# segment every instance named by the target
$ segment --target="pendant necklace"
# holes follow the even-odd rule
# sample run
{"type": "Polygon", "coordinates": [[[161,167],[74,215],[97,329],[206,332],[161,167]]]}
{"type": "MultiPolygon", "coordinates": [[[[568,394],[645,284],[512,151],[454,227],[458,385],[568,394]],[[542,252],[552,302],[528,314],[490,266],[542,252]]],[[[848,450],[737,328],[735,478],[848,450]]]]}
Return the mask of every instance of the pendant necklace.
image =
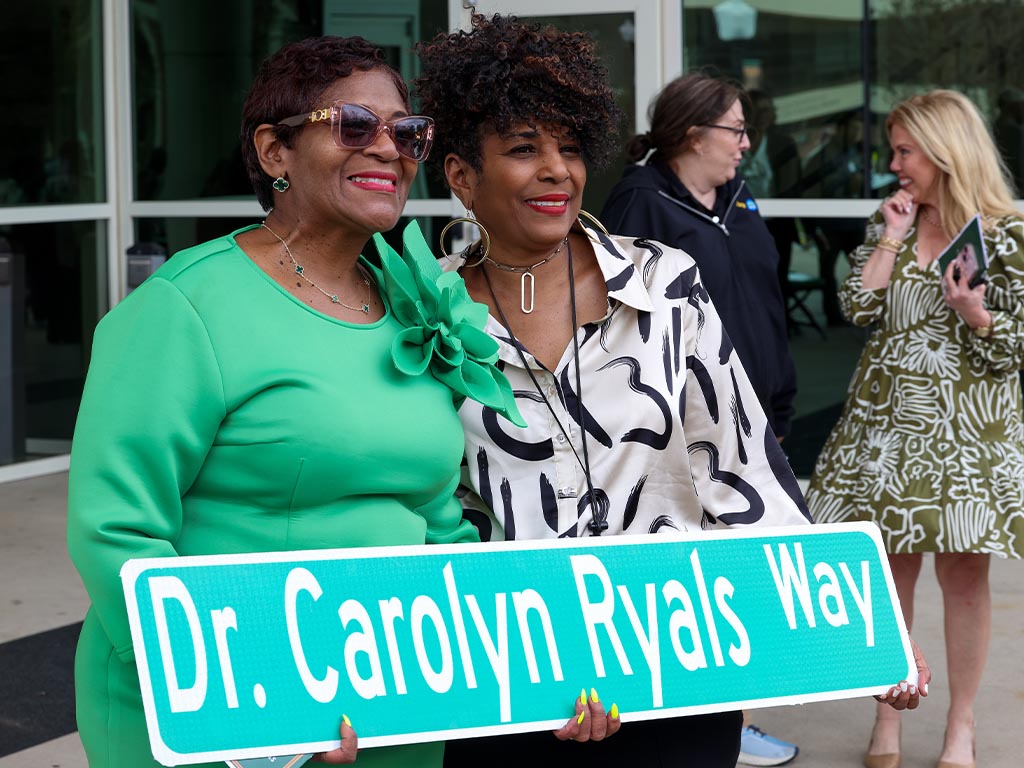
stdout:
{"type": "Polygon", "coordinates": [[[501,270],[521,275],[521,311],[525,314],[531,314],[534,310],[535,284],[535,278],[532,271],[553,259],[561,252],[568,242],[568,234],[556,249],[549,256],[529,267],[504,264],[487,257],[483,258],[486,262],[501,270]]]}
{"type": "MultiPolygon", "coordinates": [[[[607,505],[601,504],[594,490],[589,459],[580,365],[580,349],[578,336],[575,283],[572,256],[571,245],[568,250],[568,275],[576,385],[576,419],[581,431],[583,457],[581,458],[572,442],[569,431],[564,427],[555,410],[537,379],[526,358],[523,346],[515,336],[498,300],[486,270],[481,271],[502,323],[535,389],[561,431],[584,473],[592,518],[587,525],[593,536],[600,536],[609,526],[607,521],[608,511],[607,505]]],[[[559,248],[546,261],[556,255],[568,241],[568,235],[559,248]]]]}
{"type": "Polygon", "coordinates": [[[261,225],[281,243],[287,256],[292,264],[296,275],[322,294],[333,303],[353,311],[361,312],[365,314],[369,313],[371,297],[371,284],[362,267],[357,263],[356,267],[360,274],[368,292],[366,298],[360,307],[353,306],[341,301],[337,294],[328,293],[305,274],[304,267],[297,262],[285,240],[267,225],[265,220],[261,225]]]}

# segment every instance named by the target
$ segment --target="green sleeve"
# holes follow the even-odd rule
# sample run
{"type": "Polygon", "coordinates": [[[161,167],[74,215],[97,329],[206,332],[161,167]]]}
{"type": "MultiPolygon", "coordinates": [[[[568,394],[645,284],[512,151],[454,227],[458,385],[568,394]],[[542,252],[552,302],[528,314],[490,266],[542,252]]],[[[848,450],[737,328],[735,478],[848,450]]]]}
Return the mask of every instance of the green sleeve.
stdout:
{"type": "Polygon", "coordinates": [[[838,291],[838,299],[842,313],[853,324],[859,326],[867,326],[877,321],[884,311],[887,288],[864,290],[862,282],[862,271],[869,258],[876,248],[884,228],[884,220],[880,211],[876,211],[868,221],[866,229],[865,242],[850,254],[851,270],[838,291]]]}
{"type": "Polygon", "coordinates": [[[993,319],[993,330],[991,336],[985,339],[978,338],[965,323],[961,323],[961,334],[972,362],[995,371],[1013,372],[1024,368],[1024,220],[1017,217],[1008,217],[998,223],[991,238],[986,236],[986,248],[989,258],[989,281],[986,287],[985,304],[993,319]]]}
{"type": "Polygon", "coordinates": [[[437,497],[416,509],[427,521],[426,544],[456,543],[471,543],[480,541],[477,530],[470,521],[463,518],[462,507],[455,495],[458,488],[461,475],[461,469],[451,479],[437,497]]]}
{"type": "Polygon", "coordinates": [[[72,447],[69,486],[68,547],[100,621],[118,656],[127,662],[134,657],[119,572],[127,559],[173,556],[182,521],[182,502],[204,461],[226,411],[222,379],[207,330],[191,304],[172,283],[158,278],[148,281],[109,314],[98,327],[72,447]]]}

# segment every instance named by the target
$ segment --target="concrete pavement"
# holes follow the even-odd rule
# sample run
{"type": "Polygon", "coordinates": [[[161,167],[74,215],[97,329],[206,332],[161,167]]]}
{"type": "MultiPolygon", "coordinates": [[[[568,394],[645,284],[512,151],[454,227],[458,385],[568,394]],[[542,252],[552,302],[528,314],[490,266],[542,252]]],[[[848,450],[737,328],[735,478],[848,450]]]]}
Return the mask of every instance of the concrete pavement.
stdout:
{"type": "MultiPolygon", "coordinates": [[[[81,621],[89,602],[65,551],[64,531],[67,473],[59,473],[0,485],[0,635],[0,675],[12,670],[4,670],[4,644],[81,621]]],[[[977,707],[978,733],[978,765],[988,768],[1015,768],[1024,765],[1024,613],[1024,562],[992,559],[993,631],[989,658],[977,707]]],[[[860,766],[873,718],[873,700],[860,699],[754,711],[752,721],[771,734],[799,743],[801,750],[793,768],[831,768],[835,766],[860,766]]],[[[934,768],[941,747],[947,698],[941,602],[930,557],[927,557],[918,590],[914,637],[926,654],[934,674],[929,696],[918,710],[904,715],[903,768],[934,768]]],[[[21,751],[5,755],[2,736],[7,723],[0,721],[0,768],[87,768],[77,733],[55,738],[21,751]]],[[[72,685],[68,668],[66,686],[72,685]]]]}

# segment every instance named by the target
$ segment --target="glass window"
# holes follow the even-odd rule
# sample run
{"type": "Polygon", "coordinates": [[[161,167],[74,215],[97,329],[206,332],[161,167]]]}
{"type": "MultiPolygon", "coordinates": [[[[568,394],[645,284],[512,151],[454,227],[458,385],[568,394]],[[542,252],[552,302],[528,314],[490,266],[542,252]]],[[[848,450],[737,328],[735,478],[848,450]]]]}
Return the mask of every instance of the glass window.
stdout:
{"type": "Polygon", "coordinates": [[[0,125],[0,207],[44,203],[88,203],[101,201],[105,197],[104,150],[101,0],[39,0],[27,3],[5,3],[0,31],[0,72],[0,101],[4,106],[4,115],[0,125]]]}
{"type": "MultiPolygon", "coordinates": [[[[948,88],[959,91],[970,97],[988,119],[1020,197],[1024,178],[1024,63],[1020,55],[1021,31],[1024,27],[1024,5],[1018,2],[993,3],[968,0],[941,3],[916,0],[903,4],[872,0],[874,68],[877,73],[872,90],[872,107],[882,120],[894,101],[921,91],[937,88],[948,88]]],[[[888,146],[881,146],[880,152],[888,157],[888,146]]],[[[877,132],[884,141],[884,126],[877,132]]]]}
{"type": "Polygon", "coordinates": [[[807,2],[792,4],[735,0],[684,2],[684,71],[703,69],[735,79],[751,93],[751,103],[746,108],[748,121],[758,130],[757,144],[750,149],[744,167],[754,182],[753,191],[761,197],[859,198],[866,195],[865,169],[871,150],[864,145],[863,117],[865,90],[861,56],[862,6],[860,2],[828,3],[824,10],[807,2]]]}
{"type": "Polygon", "coordinates": [[[11,407],[13,423],[0,419],[0,464],[37,455],[68,452],[79,404],[95,326],[108,303],[106,263],[106,222],[85,221],[55,224],[28,224],[3,227],[0,233],[0,259],[9,258],[8,268],[0,271],[0,369],[13,372],[0,381],[0,411],[11,407]]]}
{"type": "MultiPolygon", "coordinates": [[[[895,189],[896,178],[888,169],[891,158],[883,123],[893,103],[910,95],[935,88],[951,88],[967,94],[987,116],[1018,190],[1024,178],[1024,64],[1018,54],[1020,31],[1024,26],[1024,6],[1020,3],[984,3],[972,0],[845,1],[825,3],[803,0],[685,0],[684,5],[684,71],[705,68],[733,78],[749,90],[748,120],[762,133],[740,168],[759,197],[846,199],[884,197],[895,189]]],[[[802,218],[777,218],[768,222],[783,262],[780,269],[799,384],[792,433],[783,445],[798,475],[809,476],[817,454],[839,413],[854,364],[863,346],[865,332],[845,324],[838,311],[835,292],[848,270],[848,255],[864,238],[864,217],[802,218]]]]}
{"type": "MultiPolygon", "coordinates": [[[[390,63],[408,79],[415,76],[418,64],[412,46],[419,40],[447,30],[447,0],[396,0],[370,5],[363,0],[329,0],[313,3],[302,0],[225,0],[213,4],[203,0],[178,0],[172,5],[161,0],[132,0],[133,92],[136,158],[135,193],[138,200],[173,200],[220,197],[250,198],[253,192],[241,160],[238,135],[242,104],[259,63],[285,43],[319,34],[360,35],[383,46],[390,63]]],[[[443,181],[420,173],[411,191],[411,198],[448,197],[443,181]]]]}

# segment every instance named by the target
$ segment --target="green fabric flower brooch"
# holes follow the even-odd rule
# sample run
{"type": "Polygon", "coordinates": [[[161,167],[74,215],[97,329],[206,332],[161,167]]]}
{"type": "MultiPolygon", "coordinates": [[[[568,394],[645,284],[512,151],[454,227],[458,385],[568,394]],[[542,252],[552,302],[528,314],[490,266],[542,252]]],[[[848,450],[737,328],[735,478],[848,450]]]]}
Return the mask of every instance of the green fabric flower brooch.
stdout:
{"type": "Polygon", "coordinates": [[[494,364],[498,358],[498,343],[484,331],[488,312],[487,307],[472,300],[460,275],[454,272],[443,272],[424,239],[417,223],[413,220],[403,231],[403,252],[400,256],[378,233],[372,236],[381,260],[384,285],[394,316],[406,328],[397,335],[392,346],[392,358],[397,369],[406,375],[418,376],[427,371],[459,395],[470,398],[500,413],[517,426],[526,427],[515,403],[511,385],[494,364]]]}

